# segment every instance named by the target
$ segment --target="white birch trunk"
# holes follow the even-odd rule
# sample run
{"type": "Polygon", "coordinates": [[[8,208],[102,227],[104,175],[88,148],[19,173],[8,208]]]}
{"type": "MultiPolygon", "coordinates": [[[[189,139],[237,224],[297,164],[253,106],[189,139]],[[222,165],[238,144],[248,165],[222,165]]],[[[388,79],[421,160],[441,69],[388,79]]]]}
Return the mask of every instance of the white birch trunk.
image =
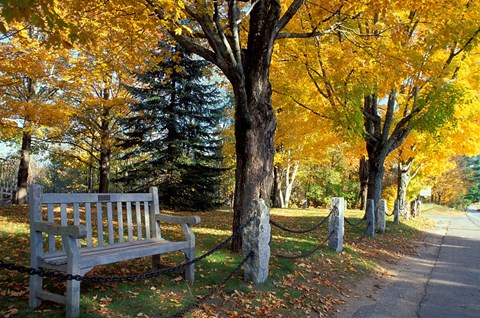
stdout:
{"type": "Polygon", "coordinates": [[[293,163],[293,170],[291,174],[290,173],[291,168],[292,166],[290,163],[287,165],[285,181],[286,188],[285,191],[285,196],[283,204],[284,207],[287,208],[289,207],[289,202],[295,179],[298,169],[298,162],[293,163]]]}

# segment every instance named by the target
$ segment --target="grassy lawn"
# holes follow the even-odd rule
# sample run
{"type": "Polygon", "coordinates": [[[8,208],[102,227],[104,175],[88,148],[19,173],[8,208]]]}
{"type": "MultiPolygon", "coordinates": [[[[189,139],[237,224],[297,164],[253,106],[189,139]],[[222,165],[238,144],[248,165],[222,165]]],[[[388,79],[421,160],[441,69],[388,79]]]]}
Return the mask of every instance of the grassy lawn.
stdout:
{"type": "MultiPolygon", "coordinates": [[[[244,282],[240,271],[205,302],[190,312],[186,317],[294,317],[320,317],[327,316],[340,301],[341,294],[347,294],[356,281],[364,277],[381,262],[413,253],[413,242],[421,239],[423,228],[432,226],[432,222],[422,218],[395,225],[390,215],[387,219],[387,232],[372,239],[363,236],[365,226],[352,227],[345,223],[345,246],[341,253],[332,252],[326,247],[327,223],[316,231],[306,234],[291,234],[272,227],[270,277],[264,285],[252,285],[244,282]],[[311,250],[323,243],[322,249],[307,258],[291,260],[278,257],[273,254],[294,254],[311,250]]],[[[111,283],[83,282],[81,288],[81,317],[167,317],[181,310],[209,291],[236,267],[242,256],[231,253],[228,249],[222,249],[196,265],[196,280],[192,285],[183,280],[181,273],[173,274],[135,282],[111,283]]],[[[45,301],[37,310],[28,309],[28,276],[0,268],[0,317],[64,317],[64,306],[45,301]]],[[[29,266],[29,244],[28,207],[0,206],[0,259],[9,262],[29,266]]],[[[202,219],[202,223],[194,228],[197,245],[196,256],[207,252],[230,235],[232,213],[228,209],[209,212],[197,213],[202,219]]],[[[296,209],[282,210],[272,209],[271,219],[289,228],[302,229],[312,227],[328,214],[328,210],[310,209],[304,210],[296,209]]],[[[110,276],[142,273],[150,271],[150,259],[144,258],[95,268],[86,275],[110,276]]],[[[166,225],[161,228],[164,236],[173,238],[181,236],[180,228],[166,225]]],[[[64,282],[44,279],[48,291],[64,291],[64,282]]],[[[183,259],[179,252],[162,257],[163,262],[173,265],[181,263],[183,259]]],[[[345,215],[355,223],[363,216],[362,212],[348,210],[345,215]]],[[[432,207],[429,214],[437,208],[432,207]]]]}
{"type": "Polygon", "coordinates": [[[425,203],[423,204],[422,205],[422,213],[427,214],[441,215],[450,216],[463,216],[467,213],[465,212],[453,209],[448,207],[440,206],[430,203],[425,203]]]}

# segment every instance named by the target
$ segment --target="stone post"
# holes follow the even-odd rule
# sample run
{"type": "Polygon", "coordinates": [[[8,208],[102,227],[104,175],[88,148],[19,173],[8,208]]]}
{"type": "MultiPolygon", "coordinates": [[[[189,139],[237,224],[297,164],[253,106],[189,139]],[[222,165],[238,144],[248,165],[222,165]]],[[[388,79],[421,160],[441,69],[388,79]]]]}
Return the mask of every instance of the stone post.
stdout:
{"type": "Polygon", "coordinates": [[[248,259],[244,265],[244,277],[245,281],[256,283],[264,283],[268,276],[270,252],[270,248],[269,243],[270,239],[271,227],[269,221],[269,209],[266,205],[263,199],[253,200],[253,201],[245,220],[255,217],[243,230],[242,245],[244,258],[252,252],[253,252],[253,256],[248,259]]]}
{"type": "Polygon", "coordinates": [[[385,233],[386,225],[387,201],[386,203],[386,200],[382,199],[381,201],[380,199],[380,204],[378,208],[378,214],[377,227],[380,233],[385,233]]]}
{"type": "Polygon", "coordinates": [[[399,199],[395,200],[394,207],[394,224],[399,224],[399,200],[397,200],[399,199]]]}
{"type": "Polygon", "coordinates": [[[417,208],[416,199],[415,199],[410,202],[410,207],[411,215],[412,219],[415,219],[417,216],[417,208]]]}
{"type": "Polygon", "coordinates": [[[344,218],[345,202],[343,198],[335,197],[331,199],[330,205],[330,209],[331,213],[329,218],[328,235],[329,235],[328,244],[329,247],[337,252],[341,252],[343,248],[344,222],[344,218]]]}
{"type": "Polygon", "coordinates": [[[366,215],[367,227],[366,231],[367,235],[373,238],[374,237],[375,221],[375,211],[374,200],[372,199],[367,200],[366,215]]]}

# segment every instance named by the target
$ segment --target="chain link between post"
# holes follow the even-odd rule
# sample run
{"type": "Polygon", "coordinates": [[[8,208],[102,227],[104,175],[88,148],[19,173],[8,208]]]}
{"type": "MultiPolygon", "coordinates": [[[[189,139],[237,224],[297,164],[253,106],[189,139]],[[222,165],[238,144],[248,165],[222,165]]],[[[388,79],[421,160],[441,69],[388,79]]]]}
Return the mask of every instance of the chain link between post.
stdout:
{"type": "Polygon", "coordinates": [[[238,227],[233,234],[214,248],[200,256],[192,260],[176,266],[147,273],[124,276],[111,276],[107,277],[99,276],[86,276],[67,274],[63,274],[52,271],[46,271],[42,269],[37,269],[0,260],[0,268],[16,271],[22,273],[27,273],[30,275],[37,275],[41,277],[52,278],[58,280],[75,280],[80,281],[103,282],[113,282],[134,281],[142,279],[146,279],[182,270],[189,266],[202,260],[216,252],[222,248],[234,238],[240,235],[244,228],[254,220],[254,216],[245,221],[245,223],[238,227]]]}
{"type": "Polygon", "coordinates": [[[291,229],[287,228],[276,222],[272,220],[270,220],[270,224],[282,230],[293,233],[297,233],[301,234],[311,232],[317,229],[321,226],[328,220],[332,213],[332,211],[331,211],[328,216],[327,216],[321,221],[312,227],[308,229],[303,230],[291,229]]]}

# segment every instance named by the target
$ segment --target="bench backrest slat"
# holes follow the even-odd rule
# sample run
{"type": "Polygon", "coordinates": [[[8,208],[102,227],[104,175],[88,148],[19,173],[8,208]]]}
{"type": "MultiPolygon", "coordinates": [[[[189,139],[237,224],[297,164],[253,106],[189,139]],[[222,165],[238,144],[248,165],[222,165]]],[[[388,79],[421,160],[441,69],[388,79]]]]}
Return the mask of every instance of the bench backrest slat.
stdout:
{"type": "Polygon", "coordinates": [[[133,239],[133,230],[132,213],[131,202],[127,202],[126,205],[127,211],[127,215],[128,233],[128,241],[132,241],[133,239]]]}
{"type": "Polygon", "coordinates": [[[122,202],[118,202],[117,205],[117,216],[118,228],[119,242],[122,243],[125,241],[124,237],[123,218],[123,212],[122,207],[123,203],[122,202]]]}
{"type": "MultiPolygon", "coordinates": [[[[46,218],[48,222],[63,225],[83,225],[87,230],[87,238],[76,240],[79,248],[88,247],[103,246],[153,238],[161,238],[159,228],[155,220],[154,214],[159,213],[157,193],[156,189],[152,188],[150,193],[121,194],[117,193],[97,194],[63,194],[43,193],[38,189],[40,195],[36,200],[42,201],[32,207],[36,206],[46,210],[46,218]]],[[[44,244],[46,250],[51,253],[59,251],[61,238],[49,235],[44,244]]],[[[42,221],[42,213],[31,210],[31,216],[34,221],[42,221]]],[[[31,185],[35,188],[39,186],[31,185]]]]}
{"type": "Polygon", "coordinates": [[[92,247],[93,245],[92,223],[91,214],[91,203],[89,202],[88,201],[85,205],[85,224],[87,231],[87,247],[92,247]]]}
{"type": "Polygon", "coordinates": [[[102,246],[104,245],[103,234],[104,236],[103,227],[103,204],[101,203],[96,203],[96,208],[97,224],[96,222],[97,228],[97,238],[98,246],[102,246]]]}
{"type": "Polygon", "coordinates": [[[138,202],[135,202],[136,217],[137,229],[137,236],[138,238],[142,238],[142,224],[141,217],[140,202],[136,201],[138,202]]]}
{"type": "MultiPolygon", "coordinates": [[[[60,206],[61,212],[60,217],[61,215],[61,220],[60,224],[63,226],[69,225],[68,224],[67,216],[68,218],[67,211],[67,204],[63,203],[60,206]]],[[[62,243],[62,251],[65,251],[65,247],[62,243]]]]}
{"type": "MultiPolygon", "coordinates": [[[[48,251],[52,253],[55,252],[56,248],[55,247],[55,239],[54,235],[49,234],[48,237],[48,251]]],[[[49,204],[47,207],[47,221],[53,223],[54,223],[54,215],[53,204],[49,204]]]]}
{"type": "Polygon", "coordinates": [[[61,222],[60,224],[64,226],[68,225],[67,212],[67,204],[63,203],[60,205],[61,209],[61,222]]]}
{"type": "Polygon", "coordinates": [[[89,203],[106,202],[124,202],[147,201],[152,201],[152,197],[151,193],[120,193],[98,194],[92,194],[75,193],[71,194],[63,193],[44,193],[43,196],[42,203],[46,204],[51,203],[59,204],[64,203],[70,203],[70,204],[75,202],[84,203],[91,202],[89,203]]]}
{"type": "Polygon", "coordinates": [[[113,219],[112,202],[107,202],[107,211],[108,229],[108,238],[109,244],[114,244],[114,238],[113,219]]]}
{"type": "Polygon", "coordinates": [[[144,212],[145,221],[146,239],[150,239],[151,238],[150,223],[150,215],[149,206],[148,202],[144,201],[144,205],[145,213],[144,212]]]}
{"type": "Polygon", "coordinates": [[[80,223],[80,215],[79,208],[80,204],[78,203],[74,203],[73,206],[73,224],[75,225],[79,225],[80,223]]]}
{"type": "MultiPolygon", "coordinates": [[[[73,203],[73,224],[76,225],[80,225],[80,204],[78,203],[73,203]]],[[[80,248],[81,247],[80,240],[77,240],[77,244],[80,248]]]]}

